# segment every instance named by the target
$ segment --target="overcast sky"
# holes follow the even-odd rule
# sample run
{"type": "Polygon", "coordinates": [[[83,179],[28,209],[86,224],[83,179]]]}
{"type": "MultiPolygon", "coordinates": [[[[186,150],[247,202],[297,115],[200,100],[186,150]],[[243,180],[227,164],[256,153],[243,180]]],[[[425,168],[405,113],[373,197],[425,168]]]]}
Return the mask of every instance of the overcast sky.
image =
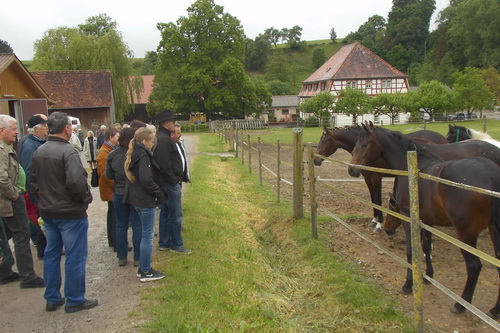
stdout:
{"type": "MultiPolygon", "coordinates": [[[[187,8],[196,0],[141,0],[133,2],[118,0],[23,0],[17,0],[10,3],[0,11],[0,38],[8,42],[20,60],[31,60],[33,56],[33,47],[35,40],[42,38],[45,31],[59,26],[74,27],[85,22],[86,18],[104,13],[118,23],[118,30],[122,32],[124,40],[137,58],[142,58],[147,51],[156,50],[161,38],[156,26],[156,22],[175,22],[180,16],[187,16],[187,8]]],[[[239,19],[244,29],[246,36],[252,39],[269,27],[281,28],[290,28],[296,25],[302,27],[302,40],[329,39],[330,28],[334,28],[339,38],[345,37],[349,32],[354,31],[371,16],[377,14],[386,18],[392,6],[392,0],[324,0],[302,1],[253,0],[216,0],[215,3],[224,7],[224,11],[239,19]]],[[[436,0],[436,9],[431,22],[431,31],[435,28],[434,22],[438,12],[448,6],[449,0],[436,0]]]]}

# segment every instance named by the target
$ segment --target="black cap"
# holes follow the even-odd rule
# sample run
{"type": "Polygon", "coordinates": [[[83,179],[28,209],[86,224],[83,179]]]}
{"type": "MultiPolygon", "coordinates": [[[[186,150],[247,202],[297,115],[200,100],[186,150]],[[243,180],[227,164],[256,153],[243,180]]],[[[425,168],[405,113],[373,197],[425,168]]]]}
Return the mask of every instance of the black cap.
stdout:
{"type": "Polygon", "coordinates": [[[36,125],[43,124],[47,123],[47,120],[43,119],[40,115],[33,115],[28,119],[27,124],[28,128],[32,128],[36,126],[36,125]]]}
{"type": "Polygon", "coordinates": [[[155,118],[155,123],[160,123],[166,121],[175,121],[175,117],[172,111],[168,110],[167,110],[160,112],[155,118]]]}

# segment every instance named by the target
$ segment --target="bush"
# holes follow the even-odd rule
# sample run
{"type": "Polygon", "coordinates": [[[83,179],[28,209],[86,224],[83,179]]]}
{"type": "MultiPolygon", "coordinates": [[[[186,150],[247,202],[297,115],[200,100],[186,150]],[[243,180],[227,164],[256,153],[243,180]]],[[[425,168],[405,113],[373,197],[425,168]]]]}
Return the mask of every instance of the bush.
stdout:
{"type": "Polygon", "coordinates": [[[315,117],[309,117],[311,118],[306,119],[304,123],[304,127],[319,127],[319,119],[315,117]]]}
{"type": "Polygon", "coordinates": [[[209,127],[208,124],[188,124],[182,126],[182,131],[183,133],[194,132],[207,132],[209,131],[209,127]]]}

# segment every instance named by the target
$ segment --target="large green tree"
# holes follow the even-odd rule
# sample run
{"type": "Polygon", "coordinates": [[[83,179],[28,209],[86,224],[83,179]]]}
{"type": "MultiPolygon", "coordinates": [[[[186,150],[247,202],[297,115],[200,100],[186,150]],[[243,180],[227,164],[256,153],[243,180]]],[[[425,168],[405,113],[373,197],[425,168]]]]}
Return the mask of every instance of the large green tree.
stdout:
{"type": "Polygon", "coordinates": [[[453,76],[455,82],[452,87],[457,99],[458,104],[456,105],[461,109],[466,110],[469,116],[473,113],[478,110],[480,111],[480,115],[482,118],[482,110],[492,107],[492,102],[496,97],[489,88],[483,78],[480,70],[476,68],[466,67],[463,71],[454,73],[453,76]]]}
{"type": "Polygon", "coordinates": [[[441,114],[447,111],[456,110],[456,99],[454,93],[442,83],[435,80],[421,84],[419,89],[410,92],[409,97],[409,102],[408,104],[413,113],[418,113],[422,111],[428,114],[431,120],[435,119],[436,115],[441,114]]]}
{"type": "Polygon", "coordinates": [[[176,112],[187,114],[194,112],[204,112],[208,118],[215,116],[239,117],[245,114],[258,113],[272,102],[266,85],[259,81],[250,80],[244,69],[246,39],[240,21],[224,11],[223,7],[215,4],[213,0],[198,0],[187,9],[188,17],[181,17],[175,22],[157,24],[162,36],[158,49],[159,62],[155,72],[154,88],[147,107],[149,114],[153,115],[165,108],[171,108],[176,112]]]}
{"type": "Polygon", "coordinates": [[[371,111],[369,97],[363,89],[352,88],[348,88],[340,91],[339,97],[338,97],[334,108],[336,112],[343,113],[352,116],[353,125],[356,125],[357,117],[367,113],[371,111]]]}
{"type": "Polygon", "coordinates": [[[400,113],[406,111],[408,103],[408,95],[404,94],[391,94],[383,93],[379,94],[370,100],[371,107],[374,111],[374,115],[385,115],[389,116],[391,120],[391,124],[394,124],[395,120],[400,113]]]}
{"type": "Polygon", "coordinates": [[[352,43],[358,41],[368,48],[382,57],[386,56],[385,55],[385,49],[381,49],[379,41],[382,37],[385,30],[386,20],[382,16],[378,15],[374,15],[369,17],[367,21],[360,26],[356,32],[351,32],[341,41],[345,44],[352,43]]]}
{"type": "Polygon", "coordinates": [[[330,111],[333,107],[335,101],[335,97],[329,92],[321,92],[312,97],[307,99],[300,104],[301,110],[308,113],[313,113],[315,117],[320,120],[320,127],[326,118],[327,120],[330,115],[330,111]]]}
{"type": "Polygon", "coordinates": [[[120,32],[116,30],[116,22],[111,20],[105,13],[97,16],[88,18],[85,23],[76,28],[62,27],[50,29],[44,33],[43,37],[35,42],[35,53],[31,69],[35,71],[66,70],[108,70],[112,73],[113,91],[117,121],[122,121],[125,115],[130,112],[134,97],[138,97],[143,88],[142,78],[133,76],[134,71],[131,63],[132,53],[124,41],[120,32]]]}
{"type": "Polygon", "coordinates": [[[268,56],[271,45],[267,38],[263,35],[259,35],[252,41],[251,39],[247,39],[246,50],[246,55],[245,64],[247,69],[256,70],[262,70],[267,63],[268,56]]]}

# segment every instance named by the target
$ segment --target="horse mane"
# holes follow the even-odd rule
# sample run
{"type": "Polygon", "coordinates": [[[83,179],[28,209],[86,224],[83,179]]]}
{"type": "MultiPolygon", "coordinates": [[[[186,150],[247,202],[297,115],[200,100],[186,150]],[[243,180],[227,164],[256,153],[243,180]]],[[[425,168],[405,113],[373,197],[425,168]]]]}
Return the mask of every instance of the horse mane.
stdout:
{"type": "Polygon", "coordinates": [[[359,130],[359,127],[358,126],[350,125],[352,126],[345,125],[347,126],[338,127],[334,127],[330,130],[359,130]]]}
{"type": "Polygon", "coordinates": [[[490,140],[495,140],[489,134],[485,133],[472,129],[468,129],[468,130],[470,133],[471,139],[481,140],[485,141],[490,140]]]}

